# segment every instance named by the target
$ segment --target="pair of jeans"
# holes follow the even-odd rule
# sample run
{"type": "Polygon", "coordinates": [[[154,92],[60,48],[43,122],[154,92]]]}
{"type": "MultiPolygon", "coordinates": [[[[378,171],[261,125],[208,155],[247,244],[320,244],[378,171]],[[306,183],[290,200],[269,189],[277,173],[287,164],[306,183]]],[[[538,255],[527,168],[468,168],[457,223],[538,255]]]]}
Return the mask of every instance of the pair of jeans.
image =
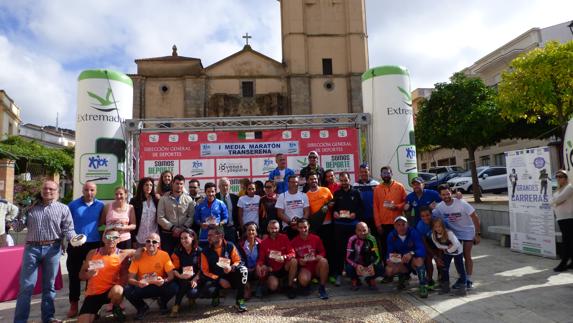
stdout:
{"type": "Polygon", "coordinates": [[[127,300],[138,310],[146,306],[144,299],[151,298],[160,297],[160,301],[159,304],[161,309],[166,308],[167,304],[171,298],[177,294],[178,290],[178,285],[174,280],[168,283],[161,286],[153,285],[149,285],[145,287],[140,287],[132,285],[128,285],[124,290],[124,295],[127,300]]]}
{"type": "Polygon", "coordinates": [[[444,267],[442,269],[442,281],[449,282],[449,270],[452,259],[453,259],[457,271],[459,275],[458,281],[462,283],[464,287],[467,280],[465,268],[464,263],[464,258],[463,253],[456,255],[452,255],[444,253],[442,257],[444,263],[444,267]]]}
{"type": "MultiPolygon", "coordinates": [[[[383,275],[384,271],[383,267],[381,263],[377,263],[379,264],[374,265],[374,272],[375,270],[374,276],[365,277],[366,281],[377,277],[381,277],[383,275]]],[[[347,263],[346,262],[345,267],[346,275],[352,279],[358,279],[359,277],[354,267],[347,263]]]]}
{"type": "Polygon", "coordinates": [[[49,322],[54,316],[55,311],[54,302],[56,295],[55,286],[54,286],[60,263],[60,259],[62,252],[61,247],[61,243],[58,241],[50,245],[38,246],[26,245],[23,256],[22,266],[19,279],[20,287],[18,295],[14,319],[14,323],[24,323],[28,321],[30,309],[31,297],[37,280],[38,272],[38,268],[41,264],[42,276],[42,289],[41,312],[42,322],[49,322]]]}
{"type": "Polygon", "coordinates": [[[192,279],[176,279],[176,281],[178,285],[178,291],[176,295],[175,303],[176,305],[180,305],[181,304],[184,297],[185,296],[186,296],[191,299],[197,299],[199,296],[199,290],[200,292],[202,286],[198,285],[194,288],[192,288],[190,283],[192,279]]]}

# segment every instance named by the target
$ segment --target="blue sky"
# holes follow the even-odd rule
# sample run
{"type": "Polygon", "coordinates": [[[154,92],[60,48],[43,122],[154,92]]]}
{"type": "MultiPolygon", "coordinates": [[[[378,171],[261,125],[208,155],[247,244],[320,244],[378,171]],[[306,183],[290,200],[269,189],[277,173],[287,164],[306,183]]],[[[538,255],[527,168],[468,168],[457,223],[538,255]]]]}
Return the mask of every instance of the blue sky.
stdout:
{"type": "MultiPolygon", "coordinates": [[[[23,122],[44,125],[55,125],[57,112],[62,127],[75,129],[76,77],[84,69],[107,68],[135,74],[134,59],[170,55],[172,45],[177,44],[179,55],[199,58],[207,66],[241,49],[245,41],[240,37],[246,32],[254,36],[250,41],[254,49],[281,62],[279,3],[275,0],[166,0],[162,1],[148,0],[52,0],[0,0],[0,89],[4,89],[21,109],[23,122]]],[[[412,88],[431,87],[434,83],[447,81],[448,77],[533,27],[546,27],[573,19],[573,1],[530,0],[432,1],[413,0],[405,1],[366,0],[370,67],[395,63],[410,68],[412,88]]]]}

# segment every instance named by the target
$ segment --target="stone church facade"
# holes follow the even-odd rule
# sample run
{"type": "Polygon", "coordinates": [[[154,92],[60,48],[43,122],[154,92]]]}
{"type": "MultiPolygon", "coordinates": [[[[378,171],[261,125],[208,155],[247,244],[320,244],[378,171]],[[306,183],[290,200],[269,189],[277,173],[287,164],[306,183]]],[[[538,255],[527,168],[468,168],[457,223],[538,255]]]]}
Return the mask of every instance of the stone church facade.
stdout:
{"type": "Polygon", "coordinates": [[[281,15],[282,62],[277,61],[255,50],[248,44],[243,49],[205,68],[198,58],[180,56],[175,45],[170,56],[136,59],[137,73],[130,75],[134,83],[134,118],[185,118],[243,116],[263,116],[301,114],[351,113],[362,112],[361,86],[361,75],[368,69],[367,41],[364,0],[279,0],[281,15]]]}

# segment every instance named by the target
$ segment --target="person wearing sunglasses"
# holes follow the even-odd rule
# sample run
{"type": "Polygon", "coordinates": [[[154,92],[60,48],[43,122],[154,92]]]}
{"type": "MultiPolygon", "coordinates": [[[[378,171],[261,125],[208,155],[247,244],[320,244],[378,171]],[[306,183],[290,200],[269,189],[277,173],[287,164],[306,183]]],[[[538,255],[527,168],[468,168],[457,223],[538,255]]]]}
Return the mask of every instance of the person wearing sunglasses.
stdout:
{"type": "Polygon", "coordinates": [[[188,185],[189,183],[188,189],[189,187],[189,196],[192,197],[196,204],[199,204],[204,200],[205,196],[200,193],[200,184],[199,180],[195,179],[190,179],[188,185]]]}
{"type": "Polygon", "coordinates": [[[122,250],[116,247],[120,239],[120,233],[114,229],[109,229],[103,233],[102,241],[104,246],[90,251],[89,251],[79,273],[79,279],[87,281],[87,287],[85,291],[85,298],[80,311],[78,322],[93,322],[102,306],[109,303],[113,304],[112,312],[115,319],[120,320],[124,320],[125,316],[120,306],[123,299],[123,295],[124,289],[121,283],[121,270],[125,261],[127,261],[136,251],[132,249],[122,250]]]}
{"type": "Polygon", "coordinates": [[[555,175],[558,185],[557,190],[553,193],[553,197],[550,199],[550,203],[554,209],[558,225],[562,233],[563,245],[563,251],[561,255],[561,260],[558,266],[554,268],[554,272],[562,272],[568,269],[573,269],[573,190],[573,186],[569,183],[567,171],[563,170],[558,170],[555,175]],[[572,262],[568,264],[567,263],[571,258],[572,262]]]}
{"type": "Polygon", "coordinates": [[[146,244],[139,259],[134,259],[129,267],[129,271],[128,286],[126,286],[124,293],[129,302],[136,308],[137,312],[135,319],[141,321],[150,310],[144,299],[149,298],[159,298],[159,303],[160,313],[164,315],[170,312],[166,305],[173,296],[175,296],[178,290],[178,286],[174,280],[174,266],[168,253],[160,249],[160,239],[159,235],[155,233],[151,233],[146,240],[146,244]]]}
{"type": "Polygon", "coordinates": [[[275,206],[277,201],[278,196],[275,191],[275,183],[271,180],[267,180],[264,184],[264,189],[266,194],[261,198],[259,208],[259,227],[264,237],[268,235],[268,231],[267,230],[269,221],[274,220],[279,220],[277,214],[277,210],[275,206]]]}

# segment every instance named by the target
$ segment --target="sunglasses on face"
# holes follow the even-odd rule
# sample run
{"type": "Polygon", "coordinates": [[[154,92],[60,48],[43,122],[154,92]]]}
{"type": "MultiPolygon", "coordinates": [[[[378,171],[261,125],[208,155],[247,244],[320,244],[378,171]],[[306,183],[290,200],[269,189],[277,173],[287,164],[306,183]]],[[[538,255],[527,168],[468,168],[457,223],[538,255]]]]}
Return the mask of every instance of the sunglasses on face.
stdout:
{"type": "Polygon", "coordinates": [[[119,239],[119,236],[113,235],[105,235],[105,238],[108,240],[113,241],[119,239]]]}
{"type": "Polygon", "coordinates": [[[154,244],[159,244],[159,241],[155,240],[151,240],[149,239],[145,241],[147,245],[148,244],[152,244],[156,245],[154,244]]]}
{"type": "Polygon", "coordinates": [[[566,176],[558,175],[560,176],[556,176],[556,178],[568,178],[566,176]]]}
{"type": "Polygon", "coordinates": [[[310,156],[307,158],[312,159],[316,159],[319,157],[315,156],[310,156]]]}
{"type": "Polygon", "coordinates": [[[265,188],[270,189],[274,188],[271,186],[265,186],[265,188]]]}
{"type": "Polygon", "coordinates": [[[198,187],[190,186],[189,185],[189,189],[198,189],[198,187]]]}

